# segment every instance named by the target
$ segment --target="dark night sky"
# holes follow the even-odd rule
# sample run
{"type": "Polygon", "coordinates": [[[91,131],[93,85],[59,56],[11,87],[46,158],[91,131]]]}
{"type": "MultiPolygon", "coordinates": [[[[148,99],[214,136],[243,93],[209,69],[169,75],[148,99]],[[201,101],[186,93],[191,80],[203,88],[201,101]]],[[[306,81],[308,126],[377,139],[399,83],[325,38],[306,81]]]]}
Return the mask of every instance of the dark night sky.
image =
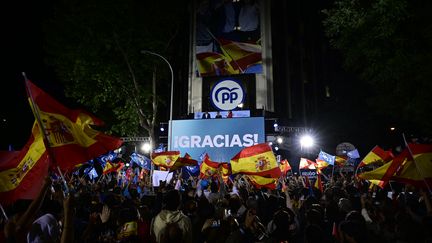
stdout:
{"type": "Polygon", "coordinates": [[[1,72],[2,82],[2,93],[0,100],[0,119],[1,124],[0,131],[0,150],[8,149],[8,145],[12,144],[15,149],[20,149],[26,142],[30,134],[33,118],[30,108],[27,102],[23,76],[22,77],[21,72],[26,72],[28,77],[38,83],[47,82],[51,81],[43,62],[43,37],[42,33],[41,22],[47,11],[46,2],[24,1],[14,1],[2,9],[5,13],[2,17],[2,31],[3,43],[2,47],[3,67],[1,72]]]}

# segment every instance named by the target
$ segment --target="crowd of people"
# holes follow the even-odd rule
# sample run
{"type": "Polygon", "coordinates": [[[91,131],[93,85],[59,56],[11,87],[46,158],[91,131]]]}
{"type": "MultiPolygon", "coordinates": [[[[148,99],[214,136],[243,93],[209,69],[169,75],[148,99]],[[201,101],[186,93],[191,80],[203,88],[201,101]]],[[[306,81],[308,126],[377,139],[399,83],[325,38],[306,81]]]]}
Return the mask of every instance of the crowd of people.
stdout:
{"type": "Polygon", "coordinates": [[[384,189],[370,186],[368,182],[358,180],[351,174],[336,173],[329,181],[325,182],[323,192],[311,186],[300,176],[291,174],[279,180],[276,190],[254,188],[245,175],[237,175],[225,183],[219,178],[201,180],[192,176],[186,179],[176,175],[169,183],[161,182],[160,187],[152,187],[147,177],[135,182],[120,180],[115,172],[98,178],[90,179],[86,176],[68,174],[65,180],[47,178],[38,197],[33,200],[19,200],[5,209],[5,213],[1,219],[2,234],[0,242],[200,242],[364,242],[432,242],[432,209],[429,191],[407,185],[392,183],[392,187],[384,189]]]}

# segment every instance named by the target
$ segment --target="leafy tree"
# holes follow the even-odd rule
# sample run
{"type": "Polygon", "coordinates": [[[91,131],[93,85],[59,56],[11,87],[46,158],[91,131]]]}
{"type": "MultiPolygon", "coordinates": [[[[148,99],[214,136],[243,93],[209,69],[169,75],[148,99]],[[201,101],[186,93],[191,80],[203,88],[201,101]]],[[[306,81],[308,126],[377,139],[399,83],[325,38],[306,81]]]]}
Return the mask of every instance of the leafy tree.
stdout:
{"type": "Polygon", "coordinates": [[[331,8],[324,11],[325,16],[324,23],[326,33],[333,47],[339,49],[344,56],[345,67],[357,74],[360,79],[369,83],[374,91],[368,101],[373,110],[391,120],[400,121],[403,126],[418,128],[418,131],[431,134],[432,130],[432,124],[430,120],[432,116],[432,83],[430,79],[432,75],[432,15],[430,15],[432,5],[431,1],[421,0],[336,0],[331,8]]]}
{"type": "Polygon", "coordinates": [[[53,14],[45,24],[44,28],[46,35],[47,64],[53,67],[57,76],[65,86],[65,94],[73,98],[93,111],[110,125],[110,131],[119,135],[126,136],[139,135],[144,131],[154,142],[154,130],[159,104],[164,101],[156,92],[156,83],[159,89],[167,90],[170,84],[170,73],[162,60],[141,54],[140,50],[151,50],[166,55],[173,47],[173,40],[177,36],[186,8],[180,1],[170,1],[169,3],[161,1],[108,0],[76,1],[63,0],[57,3],[53,9],[53,14]]]}

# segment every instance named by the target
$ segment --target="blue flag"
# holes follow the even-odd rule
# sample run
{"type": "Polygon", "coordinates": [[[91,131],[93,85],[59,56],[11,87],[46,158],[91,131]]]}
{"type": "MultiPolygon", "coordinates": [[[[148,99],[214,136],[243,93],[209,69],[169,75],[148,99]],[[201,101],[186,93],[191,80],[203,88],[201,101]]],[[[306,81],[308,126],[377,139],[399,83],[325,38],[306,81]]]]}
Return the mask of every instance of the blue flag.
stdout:
{"type": "Polygon", "coordinates": [[[156,153],[164,152],[165,150],[165,146],[164,148],[163,144],[159,144],[158,148],[157,148],[153,151],[156,153]]]}
{"type": "Polygon", "coordinates": [[[359,153],[357,149],[355,149],[353,150],[348,152],[347,155],[349,158],[354,159],[360,158],[360,157],[359,153]]]}
{"type": "Polygon", "coordinates": [[[145,156],[137,153],[132,153],[130,156],[131,160],[131,164],[136,164],[140,167],[147,170],[150,170],[151,166],[151,160],[145,156]]]}
{"type": "Polygon", "coordinates": [[[322,160],[329,164],[330,165],[334,165],[335,160],[335,156],[322,151],[321,150],[318,156],[318,159],[322,160]]]}
{"type": "Polygon", "coordinates": [[[84,174],[89,176],[90,180],[92,180],[98,177],[98,175],[94,167],[88,167],[84,169],[84,174]]]}
{"type": "Polygon", "coordinates": [[[114,151],[110,151],[110,152],[104,155],[100,156],[97,158],[101,164],[102,168],[105,168],[106,164],[108,161],[112,161],[116,159],[118,155],[119,154],[112,152],[114,151]]]}

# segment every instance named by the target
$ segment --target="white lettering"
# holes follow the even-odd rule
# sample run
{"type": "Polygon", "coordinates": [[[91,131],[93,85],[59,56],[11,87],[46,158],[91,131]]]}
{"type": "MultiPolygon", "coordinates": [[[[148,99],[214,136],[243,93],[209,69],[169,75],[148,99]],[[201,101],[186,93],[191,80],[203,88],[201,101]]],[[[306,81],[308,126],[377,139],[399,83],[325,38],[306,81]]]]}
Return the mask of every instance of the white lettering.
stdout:
{"type": "Polygon", "coordinates": [[[223,142],[221,143],[218,142],[218,140],[224,139],[224,136],[220,135],[216,135],[213,139],[213,143],[215,147],[219,148],[224,146],[224,143],[223,142]]]}
{"type": "Polygon", "coordinates": [[[253,134],[254,140],[254,145],[258,144],[258,134],[253,134]]]}
{"type": "Polygon", "coordinates": [[[211,137],[212,136],[206,135],[204,138],[202,145],[202,147],[207,147],[205,146],[213,147],[213,145],[211,137]]]}
{"type": "Polygon", "coordinates": [[[201,138],[202,137],[194,135],[192,136],[191,137],[191,146],[192,148],[196,147],[198,148],[202,146],[200,146],[201,138]]]}
{"type": "Polygon", "coordinates": [[[254,145],[253,136],[252,134],[245,134],[243,137],[243,147],[248,147],[254,145]]]}
{"type": "Polygon", "coordinates": [[[229,136],[227,133],[225,136],[225,147],[230,147],[229,140],[229,136]]]}
{"type": "Polygon", "coordinates": [[[232,147],[237,146],[242,147],[242,143],[238,134],[234,134],[236,135],[233,135],[230,145],[230,147],[232,147]]]}

